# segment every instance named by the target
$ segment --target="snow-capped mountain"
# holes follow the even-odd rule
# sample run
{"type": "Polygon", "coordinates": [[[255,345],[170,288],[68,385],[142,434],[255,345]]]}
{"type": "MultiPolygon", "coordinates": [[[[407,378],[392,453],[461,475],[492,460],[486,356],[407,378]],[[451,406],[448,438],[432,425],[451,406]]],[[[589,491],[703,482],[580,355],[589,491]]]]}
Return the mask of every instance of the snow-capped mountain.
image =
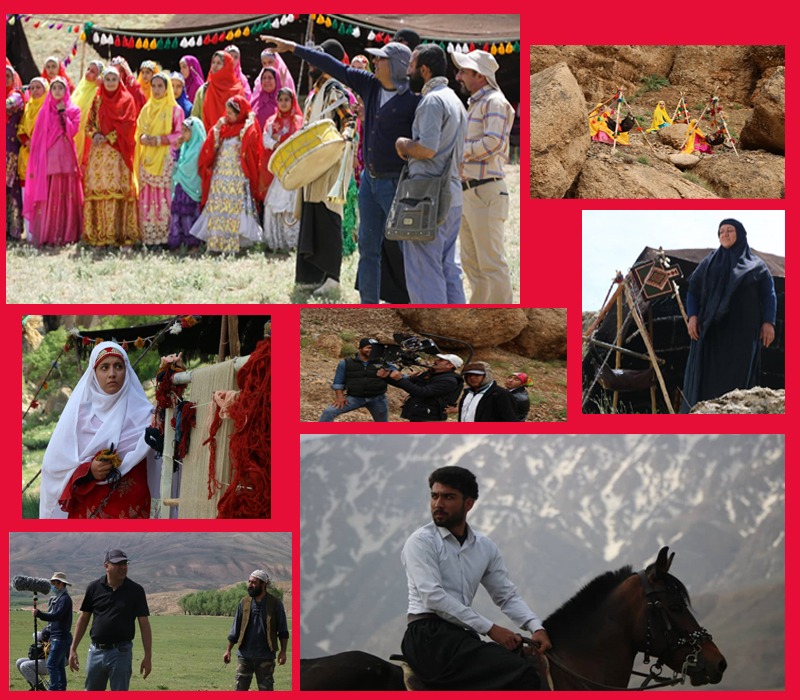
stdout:
{"type": "MultiPolygon", "coordinates": [[[[406,581],[399,554],[407,535],[429,520],[427,476],[434,468],[454,463],[472,470],[478,477],[480,496],[468,519],[472,527],[492,537],[499,546],[514,581],[530,606],[543,618],[595,576],[628,563],[638,568],[654,560],[659,546],[669,545],[677,554],[671,571],[688,585],[700,621],[719,638],[713,624],[736,626],[736,638],[717,642],[729,658],[741,632],[742,619],[730,607],[741,607],[752,597],[760,601],[749,632],[758,633],[758,624],[770,624],[769,641],[780,646],[773,656],[782,660],[784,548],[784,438],[774,435],[345,435],[301,443],[301,600],[302,652],[304,657],[360,648],[384,656],[398,650],[405,625],[406,581]]],[[[482,593],[475,607],[501,624],[510,625],[482,593]]],[[[773,669],[770,682],[782,684],[782,663],[779,678],[773,669]]],[[[753,683],[752,669],[745,682],[753,683]]]]}

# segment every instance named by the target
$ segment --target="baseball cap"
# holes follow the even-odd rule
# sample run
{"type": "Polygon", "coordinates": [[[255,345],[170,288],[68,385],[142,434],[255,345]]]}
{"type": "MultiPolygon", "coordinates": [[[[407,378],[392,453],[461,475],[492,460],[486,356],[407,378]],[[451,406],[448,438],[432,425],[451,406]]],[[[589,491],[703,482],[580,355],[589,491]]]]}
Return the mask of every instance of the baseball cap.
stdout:
{"type": "Polygon", "coordinates": [[[111,549],[106,552],[105,556],[104,563],[110,563],[115,564],[120,563],[124,561],[130,561],[127,555],[122,550],[118,549],[111,549]]]}
{"type": "Polygon", "coordinates": [[[456,355],[452,354],[437,354],[436,357],[449,361],[455,368],[460,368],[464,364],[462,359],[456,355]]]}

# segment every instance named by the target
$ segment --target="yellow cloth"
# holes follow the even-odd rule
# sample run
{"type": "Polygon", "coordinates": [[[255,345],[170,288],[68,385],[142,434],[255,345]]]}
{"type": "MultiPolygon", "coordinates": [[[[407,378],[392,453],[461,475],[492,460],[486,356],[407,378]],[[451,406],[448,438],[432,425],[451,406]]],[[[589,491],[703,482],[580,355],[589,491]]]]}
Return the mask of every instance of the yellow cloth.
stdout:
{"type": "Polygon", "coordinates": [[[696,127],[697,120],[693,118],[690,122],[686,132],[687,139],[686,144],[681,153],[689,154],[693,154],[695,147],[695,141],[696,135],[704,139],[705,135],[700,129],[696,127]]]}
{"type": "Polygon", "coordinates": [[[47,91],[39,98],[30,98],[25,106],[23,114],[17,129],[17,134],[27,136],[29,140],[27,145],[21,145],[18,160],[18,175],[21,180],[25,180],[30,153],[30,140],[32,136],[35,124],[42,106],[47,96],[47,91]]]}
{"type": "MultiPolygon", "coordinates": [[[[599,109],[604,105],[598,105],[592,112],[589,119],[590,137],[594,138],[597,133],[601,131],[607,135],[613,142],[614,138],[614,133],[609,127],[606,120],[610,115],[608,111],[604,109],[600,114],[599,109]]],[[[620,132],[617,136],[617,143],[620,145],[630,145],[628,132],[620,132]]]]}
{"type": "Polygon", "coordinates": [[[90,109],[98,88],[95,82],[88,80],[84,77],[80,82],[74,93],[71,96],[71,101],[81,109],[81,116],[80,127],[74,138],[78,157],[78,163],[82,163],[84,154],[86,136],[85,131],[90,109]]]}
{"type": "Polygon", "coordinates": [[[659,130],[663,124],[673,124],[673,121],[664,108],[659,105],[657,105],[652,118],[651,127],[647,129],[647,133],[655,132],[659,130]]]}
{"type": "Polygon", "coordinates": [[[140,164],[148,174],[155,176],[163,176],[165,160],[170,156],[170,145],[148,146],[142,145],[140,141],[142,135],[153,136],[165,136],[170,134],[172,130],[174,108],[178,107],[172,88],[171,83],[168,78],[166,93],[161,99],[150,98],[143,108],[137,120],[136,137],[136,149],[134,159],[134,173],[138,176],[140,164]]]}

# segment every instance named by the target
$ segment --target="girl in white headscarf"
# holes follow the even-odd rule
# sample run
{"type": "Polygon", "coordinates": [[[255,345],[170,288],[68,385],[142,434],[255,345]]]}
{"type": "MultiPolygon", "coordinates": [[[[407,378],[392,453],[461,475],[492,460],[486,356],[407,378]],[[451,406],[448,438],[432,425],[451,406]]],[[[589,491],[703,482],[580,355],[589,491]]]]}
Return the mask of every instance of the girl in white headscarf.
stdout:
{"type": "Polygon", "coordinates": [[[40,495],[40,518],[149,518],[151,499],[160,497],[160,461],[145,441],[145,429],[149,426],[153,410],[124,350],[114,342],[102,342],[93,348],[88,366],[71,395],[51,438],[42,463],[42,483],[40,495]]]}

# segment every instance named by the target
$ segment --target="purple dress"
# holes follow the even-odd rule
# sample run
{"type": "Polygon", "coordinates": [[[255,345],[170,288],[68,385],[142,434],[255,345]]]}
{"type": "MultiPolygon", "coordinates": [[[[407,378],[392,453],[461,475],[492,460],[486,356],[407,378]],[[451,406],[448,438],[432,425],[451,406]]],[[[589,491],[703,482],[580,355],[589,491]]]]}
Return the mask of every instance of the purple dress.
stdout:
{"type": "MultiPolygon", "coordinates": [[[[181,184],[176,184],[172,197],[170,226],[168,240],[169,248],[174,250],[185,244],[187,248],[197,247],[203,242],[190,233],[191,228],[200,216],[200,203],[195,201],[184,191],[181,184]]],[[[176,161],[180,155],[177,149],[173,154],[176,161]]]]}

